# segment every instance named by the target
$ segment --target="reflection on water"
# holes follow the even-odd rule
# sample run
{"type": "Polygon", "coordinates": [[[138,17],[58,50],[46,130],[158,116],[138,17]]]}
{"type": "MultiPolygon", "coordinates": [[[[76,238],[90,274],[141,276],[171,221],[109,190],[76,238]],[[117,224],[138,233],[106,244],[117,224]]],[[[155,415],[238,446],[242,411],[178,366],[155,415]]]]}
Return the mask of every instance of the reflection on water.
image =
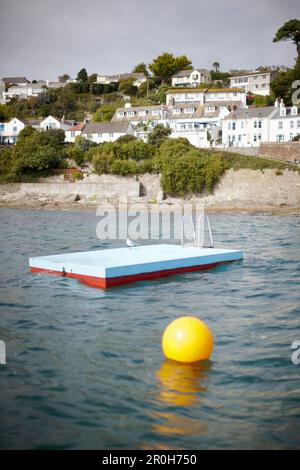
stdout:
{"type": "Polygon", "coordinates": [[[156,374],[159,384],[158,400],[164,404],[181,407],[192,406],[199,398],[199,392],[206,392],[207,390],[204,384],[207,374],[206,374],[211,367],[211,361],[205,361],[193,364],[184,364],[166,360],[162,365],[156,374]]]}
{"type": "Polygon", "coordinates": [[[157,422],[153,425],[153,430],[159,434],[170,435],[174,434],[181,435],[199,435],[207,433],[207,425],[198,420],[182,415],[183,410],[190,407],[195,406],[198,401],[201,401],[201,394],[208,391],[205,382],[207,378],[207,373],[212,365],[210,361],[204,361],[193,364],[183,364],[165,360],[156,374],[158,381],[158,387],[156,399],[158,404],[162,406],[166,409],[166,405],[172,407],[172,411],[158,411],[150,414],[157,422]],[[176,406],[176,411],[173,410],[176,406]]]}

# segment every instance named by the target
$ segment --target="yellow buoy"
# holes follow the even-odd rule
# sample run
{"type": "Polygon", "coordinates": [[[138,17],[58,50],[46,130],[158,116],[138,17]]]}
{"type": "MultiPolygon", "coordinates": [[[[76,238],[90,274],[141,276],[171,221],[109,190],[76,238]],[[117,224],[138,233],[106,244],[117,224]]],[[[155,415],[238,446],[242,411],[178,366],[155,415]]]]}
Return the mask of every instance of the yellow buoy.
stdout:
{"type": "Polygon", "coordinates": [[[162,348],[164,353],[167,358],[180,362],[190,363],[209,359],[213,348],[213,339],[211,331],[205,323],[196,317],[188,316],[183,316],[171,322],[164,331],[162,339],[162,348]]]}

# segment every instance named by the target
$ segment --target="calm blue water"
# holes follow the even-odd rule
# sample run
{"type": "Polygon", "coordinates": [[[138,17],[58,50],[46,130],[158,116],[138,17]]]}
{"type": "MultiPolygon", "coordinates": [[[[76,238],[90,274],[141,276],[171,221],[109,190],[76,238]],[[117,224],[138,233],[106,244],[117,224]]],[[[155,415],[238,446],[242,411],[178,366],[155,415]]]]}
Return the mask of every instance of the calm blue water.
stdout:
{"type": "Polygon", "coordinates": [[[243,215],[210,217],[217,243],[245,250],[245,261],[208,271],[181,275],[162,280],[138,283],[106,291],[89,288],[73,280],[51,276],[28,274],[28,256],[97,249],[102,245],[95,235],[97,219],[93,213],[60,211],[23,211],[1,209],[0,214],[0,338],[7,344],[7,366],[0,365],[0,448],[57,449],[81,448],[106,449],[125,448],[171,449],[234,448],[300,448],[300,367],[291,363],[291,342],[300,339],[299,282],[300,219],[296,217],[253,216],[243,215]],[[208,323],[214,334],[215,346],[211,363],[203,365],[179,365],[164,360],[160,345],[162,332],[171,320],[183,314],[196,315],[208,323]]]}

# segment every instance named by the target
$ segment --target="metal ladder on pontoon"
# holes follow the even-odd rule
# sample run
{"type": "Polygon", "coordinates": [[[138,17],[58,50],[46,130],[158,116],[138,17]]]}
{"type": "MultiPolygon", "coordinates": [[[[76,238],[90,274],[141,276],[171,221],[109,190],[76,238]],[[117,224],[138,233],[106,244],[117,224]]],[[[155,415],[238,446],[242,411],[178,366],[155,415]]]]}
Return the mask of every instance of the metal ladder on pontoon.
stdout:
{"type": "Polygon", "coordinates": [[[197,230],[195,230],[194,220],[193,219],[192,214],[184,214],[182,218],[181,235],[181,246],[183,247],[187,246],[191,246],[184,243],[184,231],[185,221],[187,217],[191,220],[192,231],[193,235],[193,242],[192,246],[193,246],[200,248],[214,248],[214,243],[210,223],[208,216],[204,214],[202,214],[198,217],[197,230]],[[208,227],[209,239],[209,244],[205,244],[205,221],[208,227]]]}

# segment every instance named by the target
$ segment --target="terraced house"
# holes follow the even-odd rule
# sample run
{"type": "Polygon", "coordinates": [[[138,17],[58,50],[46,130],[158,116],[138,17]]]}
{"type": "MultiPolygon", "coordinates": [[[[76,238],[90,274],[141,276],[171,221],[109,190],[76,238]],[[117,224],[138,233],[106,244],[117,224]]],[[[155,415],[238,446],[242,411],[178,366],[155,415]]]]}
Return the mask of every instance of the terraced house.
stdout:
{"type": "Polygon", "coordinates": [[[180,103],[173,105],[163,105],[132,107],[128,102],[125,107],[117,109],[112,119],[113,122],[131,122],[134,128],[134,133],[137,137],[147,141],[148,136],[155,125],[160,124],[170,128],[172,132],[170,137],[185,137],[194,145],[198,147],[209,147],[211,141],[216,142],[219,138],[221,127],[221,120],[231,112],[235,107],[235,102],[209,102],[202,104],[191,102],[193,103],[180,103]]]}
{"type": "Polygon", "coordinates": [[[300,134],[300,109],[298,106],[286,107],[283,102],[276,101],[275,106],[258,108],[240,109],[232,111],[222,122],[222,142],[224,146],[235,147],[258,147],[261,143],[268,142],[287,142],[292,141],[294,137],[300,134]]]}
{"type": "Polygon", "coordinates": [[[192,88],[180,88],[174,89],[174,88],[167,91],[166,96],[166,101],[167,105],[173,105],[177,103],[188,103],[195,102],[193,103],[203,104],[207,102],[236,102],[239,107],[246,107],[246,94],[244,90],[240,88],[192,88]]]}

